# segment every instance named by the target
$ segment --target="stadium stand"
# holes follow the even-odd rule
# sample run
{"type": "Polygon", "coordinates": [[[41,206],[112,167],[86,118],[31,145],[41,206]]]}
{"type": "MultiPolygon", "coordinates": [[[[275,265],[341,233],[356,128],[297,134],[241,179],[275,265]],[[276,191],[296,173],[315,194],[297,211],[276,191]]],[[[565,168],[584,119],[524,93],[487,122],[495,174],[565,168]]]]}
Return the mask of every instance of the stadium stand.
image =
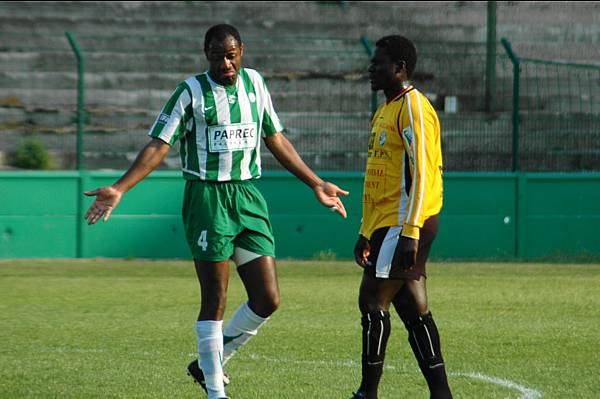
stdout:
{"type": "MultiPolygon", "coordinates": [[[[211,25],[222,21],[238,26],[247,46],[244,64],[264,72],[276,107],[290,137],[311,167],[322,170],[362,171],[372,101],[365,72],[370,60],[361,38],[371,40],[396,31],[415,39],[421,54],[415,84],[426,93],[441,114],[447,170],[503,171],[511,169],[511,123],[512,67],[499,44],[497,48],[497,108],[494,113],[485,112],[485,53],[487,2],[65,2],[0,2],[0,135],[0,169],[10,169],[10,155],[27,139],[38,138],[51,153],[56,169],[75,169],[77,80],[76,60],[64,33],[70,30],[85,54],[86,119],[84,152],[86,169],[126,168],[147,139],[146,132],[177,83],[192,74],[202,72],[206,65],[202,52],[203,32],[211,25]],[[455,97],[458,112],[445,112],[445,98],[455,97]]],[[[497,2],[497,37],[508,37],[517,53],[531,58],[599,65],[600,55],[600,6],[594,2],[497,2]]],[[[577,146],[563,144],[559,135],[538,138],[522,147],[532,154],[522,165],[529,170],[600,170],[600,155],[592,152],[583,158],[577,146]],[[561,156],[549,157],[549,149],[555,149],[561,156]]],[[[523,101],[523,112],[549,111],[535,123],[524,124],[523,136],[539,134],[548,125],[576,126],[583,150],[600,149],[598,126],[579,114],[555,116],[562,106],[523,101]]],[[[537,75],[535,84],[550,87],[554,74],[537,75]]],[[[167,170],[179,167],[175,150],[162,167],[167,170]]],[[[278,164],[265,153],[265,167],[277,170],[278,164]]],[[[597,74],[578,84],[598,86],[597,74]]],[[[562,96],[562,102],[582,101],[562,96]]],[[[547,91],[544,96],[561,95],[547,91]]]]}

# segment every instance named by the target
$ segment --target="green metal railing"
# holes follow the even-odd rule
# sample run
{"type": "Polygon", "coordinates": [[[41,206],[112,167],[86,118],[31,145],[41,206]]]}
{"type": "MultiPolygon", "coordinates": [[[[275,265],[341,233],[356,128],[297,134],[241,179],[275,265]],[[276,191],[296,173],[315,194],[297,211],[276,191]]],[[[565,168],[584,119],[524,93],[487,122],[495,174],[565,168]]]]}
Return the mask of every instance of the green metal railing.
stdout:
{"type": "Polygon", "coordinates": [[[600,170],[600,66],[520,57],[506,38],[502,38],[501,42],[512,62],[513,78],[512,112],[513,171],[587,171],[600,170]]]}
{"type": "MultiPolygon", "coordinates": [[[[539,119],[559,119],[556,114],[562,114],[560,125],[580,131],[582,124],[592,125],[592,131],[578,135],[591,142],[599,134],[592,117],[583,117],[577,122],[572,115],[593,115],[598,113],[597,101],[591,85],[581,82],[592,82],[599,67],[544,61],[519,57],[505,37],[500,42],[506,54],[496,53],[490,43],[416,43],[422,49],[415,79],[418,88],[428,96],[438,111],[445,134],[446,169],[461,171],[565,171],[600,170],[600,162],[594,146],[566,149],[555,141],[551,148],[543,148],[543,137],[534,138],[531,129],[537,130],[533,115],[539,119]],[[450,96],[455,96],[461,109],[455,114],[446,109],[443,100],[450,96]],[[563,160],[549,161],[541,160],[545,154],[562,152],[563,160]],[[580,93],[580,102],[573,104],[574,95],[566,96],[566,89],[580,93]],[[565,77],[572,78],[574,70],[582,73],[564,85],[565,77]],[[547,91],[554,81],[559,82],[554,92],[547,91]],[[484,85],[474,77],[485,76],[484,85]],[[503,116],[510,115],[510,122],[503,116]],[[562,98],[557,103],[553,98],[562,98]]],[[[349,39],[304,37],[280,38],[248,37],[246,54],[252,62],[282,63],[265,74],[282,120],[298,149],[310,165],[316,169],[361,171],[365,162],[359,143],[368,128],[368,122],[382,99],[381,93],[371,92],[368,86],[366,69],[373,52],[371,41],[364,36],[353,43],[349,39]],[[309,62],[334,53],[339,65],[352,65],[345,70],[333,65],[322,68],[319,62],[298,67],[295,73],[283,68],[291,63],[309,62]],[[273,48],[290,48],[284,54],[273,57],[273,48]],[[330,95],[319,95],[319,90],[330,95]]],[[[191,53],[196,55],[194,63],[203,66],[200,45],[196,39],[181,39],[176,37],[148,36],[125,43],[123,48],[114,48],[111,38],[95,36],[81,36],[84,46],[78,58],[79,71],[83,65],[83,51],[94,57],[107,53],[124,57],[162,52],[156,43],[172,43],[174,47],[164,51],[171,54],[191,53]]],[[[83,147],[98,150],[105,146],[108,159],[115,147],[105,132],[92,130],[87,135],[90,145],[83,147]]],[[[265,163],[271,170],[281,167],[267,153],[265,163]]],[[[118,66],[126,75],[137,69],[123,62],[118,66]]],[[[78,133],[85,114],[78,106],[78,133]]],[[[133,98],[126,107],[136,107],[134,96],[140,89],[127,94],[133,98]]],[[[77,44],[72,34],[67,34],[74,50],[77,44]]],[[[78,88],[82,99],[84,90],[81,77],[78,88]]],[[[151,113],[146,115],[147,124],[155,117],[151,113]]],[[[140,131],[132,142],[146,136],[140,131]]],[[[168,93],[165,85],[163,102],[168,93]]],[[[193,65],[188,72],[199,69],[193,65]]],[[[127,166],[123,162],[115,168],[127,166]]],[[[155,104],[154,113],[160,110],[155,104]]],[[[132,145],[127,151],[135,151],[132,145]]],[[[81,152],[78,146],[78,161],[81,152]]]]}
{"type": "Polygon", "coordinates": [[[85,118],[85,57],[72,33],[66,31],[66,36],[73,51],[74,51],[77,61],[77,72],[78,76],[77,93],[77,170],[84,170],[83,151],[83,138],[85,118]]]}
{"type": "Polygon", "coordinates": [[[512,171],[520,171],[519,159],[520,157],[519,148],[519,130],[520,120],[519,116],[520,108],[520,60],[513,51],[509,41],[502,37],[501,42],[505,48],[513,64],[513,100],[512,123],[512,149],[513,147],[512,156],[513,161],[512,164],[512,171]]]}
{"type": "MultiPolygon", "coordinates": [[[[77,61],[77,73],[78,77],[77,94],[77,129],[76,152],[76,167],[79,172],[84,172],[83,145],[83,141],[85,117],[85,58],[79,47],[78,43],[70,32],[66,32],[66,36],[75,54],[77,61]]],[[[76,258],[82,257],[83,218],[84,214],[83,205],[84,198],[81,194],[77,198],[77,221],[76,258]]],[[[84,179],[78,179],[78,192],[81,193],[84,191],[83,183],[84,179]]]]}

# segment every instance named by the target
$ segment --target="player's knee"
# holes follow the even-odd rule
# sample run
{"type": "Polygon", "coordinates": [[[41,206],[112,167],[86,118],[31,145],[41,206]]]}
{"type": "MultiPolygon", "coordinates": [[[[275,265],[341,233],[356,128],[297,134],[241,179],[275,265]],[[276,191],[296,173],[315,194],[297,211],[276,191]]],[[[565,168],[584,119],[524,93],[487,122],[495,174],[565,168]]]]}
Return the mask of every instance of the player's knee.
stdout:
{"type": "Polygon", "coordinates": [[[370,311],[362,313],[361,322],[362,327],[368,327],[377,324],[381,322],[385,324],[389,324],[389,320],[390,316],[388,311],[380,310],[370,310],[370,311]]]}
{"type": "Polygon", "coordinates": [[[396,312],[404,324],[406,329],[409,322],[416,319],[420,316],[429,313],[426,295],[422,294],[416,295],[410,291],[404,290],[393,298],[392,303],[396,312]]]}
{"type": "Polygon", "coordinates": [[[375,297],[370,295],[359,295],[358,302],[359,309],[364,318],[366,314],[373,314],[373,317],[377,317],[377,313],[380,312],[381,308],[377,301],[375,297]]]}
{"type": "Polygon", "coordinates": [[[265,300],[264,311],[269,313],[270,316],[272,314],[279,309],[280,303],[280,296],[278,295],[271,295],[266,301],[265,300]]]}
{"type": "Polygon", "coordinates": [[[415,324],[415,320],[419,319],[420,315],[425,315],[429,313],[425,305],[425,312],[420,308],[416,308],[413,306],[411,307],[394,307],[397,313],[404,325],[407,330],[409,330],[411,324],[415,324]]]}
{"type": "Polygon", "coordinates": [[[280,305],[280,298],[279,294],[273,294],[259,298],[255,298],[254,300],[250,300],[249,306],[255,313],[261,317],[266,318],[273,314],[276,310],[277,311],[280,305]]]}

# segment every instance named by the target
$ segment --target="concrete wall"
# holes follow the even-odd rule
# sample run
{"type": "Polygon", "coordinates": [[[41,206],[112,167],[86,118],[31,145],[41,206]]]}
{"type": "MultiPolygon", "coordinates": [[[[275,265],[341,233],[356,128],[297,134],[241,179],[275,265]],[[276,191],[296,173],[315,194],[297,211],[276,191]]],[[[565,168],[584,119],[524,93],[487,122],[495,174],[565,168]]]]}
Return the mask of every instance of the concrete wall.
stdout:
{"type": "MultiPolygon", "coordinates": [[[[184,182],[178,172],[154,172],[126,195],[107,223],[87,227],[82,215],[92,201],[81,192],[114,182],[121,173],[101,172],[79,174],[75,172],[2,173],[0,177],[0,258],[138,257],[147,258],[191,258],[184,236],[180,213],[184,182]]],[[[440,231],[432,251],[432,257],[438,259],[555,259],[575,261],[600,258],[600,174],[467,174],[447,173],[445,177],[445,200],[440,231]]],[[[267,173],[257,184],[267,200],[276,237],[278,258],[322,258],[350,259],[358,231],[361,214],[362,174],[330,173],[321,175],[351,192],[344,200],[349,219],[344,220],[317,203],[311,191],[288,173],[267,173]]]]}

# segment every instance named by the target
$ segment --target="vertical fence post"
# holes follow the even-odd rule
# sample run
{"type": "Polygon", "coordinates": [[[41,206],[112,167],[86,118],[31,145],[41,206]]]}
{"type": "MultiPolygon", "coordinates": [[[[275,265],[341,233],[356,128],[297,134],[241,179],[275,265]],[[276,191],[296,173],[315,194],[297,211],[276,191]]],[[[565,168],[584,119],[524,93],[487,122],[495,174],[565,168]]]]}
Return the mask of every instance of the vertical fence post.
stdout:
{"type": "Polygon", "coordinates": [[[524,240],[523,231],[524,225],[523,198],[525,186],[524,182],[524,178],[520,172],[519,130],[520,126],[520,114],[519,110],[520,106],[519,97],[520,93],[520,60],[512,49],[511,45],[506,38],[502,38],[501,43],[504,47],[513,65],[513,113],[512,111],[513,157],[512,170],[516,175],[515,222],[515,257],[520,258],[523,254],[523,244],[522,240],[524,240]]]}
{"type": "Polygon", "coordinates": [[[79,47],[77,42],[74,37],[70,32],[66,32],[66,35],[71,46],[75,54],[77,61],[78,82],[77,93],[77,170],[80,171],[84,169],[83,160],[83,134],[85,119],[85,100],[84,85],[85,63],[84,56],[79,47]]]}
{"type": "Polygon", "coordinates": [[[513,64],[513,110],[512,114],[513,146],[513,159],[512,168],[513,172],[518,172],[520,169],[520,163],[519,136],[520,114],[519,110],[520,106],[520,99],[519,101],[520,93],[520,60],[517,55],[513,51],[511,45],[506,38],[502,38],[501,42],[507,52],[510,59],[513,64]]]}
{"type": "Polygon", "coordinates": [[[76,226],[76,257],[81,259],[83,244],[83,208],[84,204],[83,199],[83,173],[84,169],[83,156],[83,134],[85,119],[85,95],[84,91],[85,59],[73,35],[69,32],[65,32],[67,38],[71,47],[75,54],[77,61],[78,82],[77,93],[77,126],[76,155],[76,167],[79,174],[78,180],[77,203],[76,226]]]}
{"type": "Polygon", "coordinates": [[[496,19],[496,1],[487,1],[487,25],[486,76],[485,106],[487,111],[492,113],[496,111],[496,19]]]}
{"type": "MultiPolygon", "coordinates": [[[[369,41],[369,40],[366,36],[362,36],[361,38],[361,42],[363,45],[366,51],[369,58],[370,59],[373,55],[374,51],[372,46],[369,41]]],[[[377,93],[376,91],[372,91],[371,98],[371,118],[373,117],[377,109],[377,93]]]]}

